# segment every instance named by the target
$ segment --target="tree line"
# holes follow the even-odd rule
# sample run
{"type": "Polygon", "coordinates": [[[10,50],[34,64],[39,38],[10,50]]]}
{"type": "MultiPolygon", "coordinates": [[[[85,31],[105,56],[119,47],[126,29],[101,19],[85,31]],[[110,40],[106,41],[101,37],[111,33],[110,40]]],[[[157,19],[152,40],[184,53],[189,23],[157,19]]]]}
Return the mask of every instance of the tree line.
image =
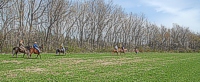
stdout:
{"type": "Polygon", "coordinates": [[[182,26],[174,23],[172,27],[168,28],[162,25],[157,25],[148,21],[147,17],[145,17],[145,14],[140,13],[140,14],[132,12],[127,14],[122,7],[118,5],[113,4],[112,0],[109,1],[101,0],[44,0],[2,0],[0,3],[0,52],[10,52],[13,47],[18,46],[19,40],[24,40],[25,44],[31,46],[36,40],[40,46],[43,43],[45,52],[52,52],[56,50],[62,42],[68,48],[70,52],[104,52],[112,50],[115,45],[124,45],[129,51],[133,51],[134,48],[137,48],[141,51],[157,51],[164,52],[162,51],[173,52],[198,52],[200,47],[200,34],[192,31],[187,27],[182,26]]]}

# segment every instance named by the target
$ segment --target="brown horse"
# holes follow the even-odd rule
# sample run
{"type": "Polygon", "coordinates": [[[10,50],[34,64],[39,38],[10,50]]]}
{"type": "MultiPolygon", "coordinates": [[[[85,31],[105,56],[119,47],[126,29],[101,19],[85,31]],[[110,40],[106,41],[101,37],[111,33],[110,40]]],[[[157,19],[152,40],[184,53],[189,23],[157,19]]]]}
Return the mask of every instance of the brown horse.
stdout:
{"type": "Polygon", "coordinates": [[[18,52],[24,53],[23,56],[23,58],[26,53],[29,58],[29,51],[30,47],[28,46],[25,47],[26,50],[22,50],[18,47],[14,47],[12,50],[13,58],[15,54],[17,58],[18,52]]]}
{"type": "MultiPolygon", "coordinates": [[[[35,48],[31,48],[29,49],[30,55],[31,58],[32,53],[37,54],[37,58],[36,56],[37,59],[39,54],[40,56],[40,60],[41,58],[40,52],[36,49],[35,48]]],[[[42,50],[43,50],[43,45],[39,46],[39,49],[42,50]]]]}
{"type": "Polygon", "coordinates": [[[116,53],[117,53],[117,56],[119,52],[121,54],[122,53],[126,54],[124,53],[128,50],[126,49],[122,50],[120,47],[118,50],[118,53],[117,50],[114,50],[111,52],[116,53]]]}

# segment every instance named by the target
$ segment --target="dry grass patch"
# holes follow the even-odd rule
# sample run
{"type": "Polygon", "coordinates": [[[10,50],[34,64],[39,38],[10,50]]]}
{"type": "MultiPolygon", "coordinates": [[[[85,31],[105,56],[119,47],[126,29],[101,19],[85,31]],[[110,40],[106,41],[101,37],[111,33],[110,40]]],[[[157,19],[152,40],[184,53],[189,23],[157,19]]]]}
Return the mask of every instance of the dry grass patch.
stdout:
{"type": "Polygon", "coordinates": [[[65,64],[69,64],[74,65],[72,64],[77,64],[88,61],[86,60],[85,60],[78,58],[63,58],[57,61],[60,63],[65,64]]]}
{"type": "Polygon", "coordinates": [[[3,74],[6,75],[7,78],[13,78],[17,77],[17,74],[13,72],[9,71],[10,72],[3,74]]]}
{"type": "Polygon", "coordinates": [[[23,61],[11,60],[3,60],[2,63],[14,63],[19,64],[23,63],[23,61]]]}
{"type": "Polygon", "coordinates": [[[32,72],[37,72],[35,73],[47,71],[45,68],[32,67],[31,67],[27,67],[23,69],[17,69],[14,71],[19,71],[32,72]]]}
{"type": "Polygon", "coordinates": [[[46,60],[42,62],[44,63],[37,63],[37,65],[39,65],[53,67],[60,65],[63,66],[61,65],[65,66],[63,65],[72,66],[76,64],[79,64],[83,62],[86,62],[88,60],[84,60],[80,58],[59,58],[61,59],[56,59],[46,60]]]}
{"type": "Polygon", "coordinates": [[[47,70],[43,68],[31,67],[26,67],[28,68],[20,69],[10,70],[7,72],[3,74],[6,75],[7,78],[14,78],[18,76],[18,72],[21,71],[22,72],[35,73],[41,74],[43,72],[47,71],[47,70]]]}
{"type": "Polygon", "coordinates": [[[100,77],[107,78],[107,77],[114,76],[119,76],[123,75],[123,73],[115,71],[108,71],[110,72],[106,72],[97,74],[99,78],[100,77]]]}
{"type": "Polygon", "coordinates": [[[111,62],[104,62],[100,64],[105,65],[112,65],[117,63],[111,62]]]}
{"type": "MultiPolygon", "coordinates": [[[[93,61],[95,66],[95,64],[102,65],[119,65],[129,63],[140,62],[153,61],[149,59],[144,59],[137,57],[139,58],[132,59],[134,58],[130,58],[122,57],[124,58],[115,59],[117,58],[112,58],[98,59],[99,60],[95,59],[92,61],[92,63],[93,61]]],[[[91,60],[89,61],[91,62],[91,60]]]]}

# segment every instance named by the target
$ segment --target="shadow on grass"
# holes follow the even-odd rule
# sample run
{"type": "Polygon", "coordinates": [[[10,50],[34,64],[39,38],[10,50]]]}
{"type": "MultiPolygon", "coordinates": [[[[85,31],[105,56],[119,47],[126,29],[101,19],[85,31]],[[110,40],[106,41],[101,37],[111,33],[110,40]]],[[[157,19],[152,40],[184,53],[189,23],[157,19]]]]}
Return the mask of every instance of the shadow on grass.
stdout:
{"type": "Polygon", "coordinates": [[[13,56],[15,57],[8,57],[11,58],[25,58],[23,57],[19,57],[13,56]]]}
{"type": "Polygon", "coordinates": [[[41,59],[38,57],[39,58],[33,57],[29,58],[24,58],[27,59],[41,59]]]}
{"type": "Polygon", "coordinates": [[[127,54],[121,54],[113,53],[115,54],[111,54],[111,56],[123,56],[127,54]]]}
{"type": "Polygon", "coordinates": [[[56,56],[67,56],[63,54],[61,55],[53,55],[56,56]]]}

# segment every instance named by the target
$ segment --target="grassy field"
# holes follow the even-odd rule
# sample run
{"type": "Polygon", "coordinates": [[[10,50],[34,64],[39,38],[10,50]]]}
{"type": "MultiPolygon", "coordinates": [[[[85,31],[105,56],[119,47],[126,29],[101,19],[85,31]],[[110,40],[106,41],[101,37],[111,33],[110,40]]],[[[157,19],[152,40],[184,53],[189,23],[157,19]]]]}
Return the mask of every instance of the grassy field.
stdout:
{"type": "MultiPolygon", "coordinates": [[[[26,58],[22,58],[22,54],[19,55],[17,59],[8,54],[6,55],[0,54],[0,82],[13,81],[34,81],[38,82],[45,81],[76,81],[80,82],[81,81],[88,82],[101,81],[105,82],[112,81],[122,82],[123,81],[127,82],[138,81],[140,82],[147,81],[155,82],[170,81],[186,82],[191,81],[200,81],[200,53],[142,53],[136,54],[132,53],[128,53],[120,55],[113,55],[110,53],[86,53],[82,54],[67,54],[66,56],[62,55],[60,56],[53,54],[42,54],[42,59],[37,59],[33,58],[29,59],[26,58]]],[[[31,57],[37,57],[34,53],[31,57]]]]}

